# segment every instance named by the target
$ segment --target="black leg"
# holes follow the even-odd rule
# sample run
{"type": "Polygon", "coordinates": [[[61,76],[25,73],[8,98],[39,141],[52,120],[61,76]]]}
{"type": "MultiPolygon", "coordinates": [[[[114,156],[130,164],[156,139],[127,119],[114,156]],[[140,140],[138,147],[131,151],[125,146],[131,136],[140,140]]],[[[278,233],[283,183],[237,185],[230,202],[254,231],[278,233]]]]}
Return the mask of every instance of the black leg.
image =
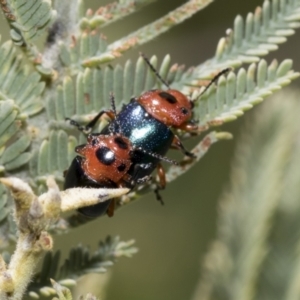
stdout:
{"type": "Polygon", "coordinates": [[[197,158],[195,157],[197,156],[192,153],[186,150],[185,148],[178,137],[178,136],[175,135],[171,146],[181,151],[187,156],[193,158],[197,158]]]}
{"type": "Polygon", "coordinates": [[[134,171],[132,176],[130,180],[130,184],[133,189],[137,184],[141,184],[146,183],[146,182],[151,180],[153,176],[149,175],[145,175],[142,177],[140,177],[142,171],[146,171],[152,168],[152,163],[149,163],[145,164],[135,164],[134,167],[134,171]]]}
{"type": "Polygon", "coordinates": [[[165,171],[161,163],[158,163],[156,169],[157,167],[157,173],[159,181],[157,184],[155,189],[154,192],[156,196],[157,201],[159,201],[163,206],[164,204],[162,197],[159,192],[161,190],[165,189],[166,185],[166,176],[165,171]]]}
{"type": "Polygon", "coordinates": [[[70,121],[70,124],[76,127],[77,127],[78,130],[86,134],[90,133],[93,128],[103,114],[107,114],[110,118],[114,118],[115,115],[114,115],[113,111],[109,110],[105,110],[101,111],[86,125],[85,126],[81,125],[77,122],[76,121],[69,118],[66,118],[67,121],[70,121]]]}
{"type": "Polygon", "coordinates": [[[157,185],[156,186],[156,187],[154,191],[156,198],[156,200],[160,202],[162,206],[163,204],[164,206],[164,202],[162,197],[159,192],[159,191],[163,189],[161,188],[157,185]]]}
{"type": "Polygon", "coordinates": [[[110,100],[112,108],[112,110],[103,110],[98,113],[87,125],[83,126],[81,125],[77,122],[76,121],[69,118],[66,118],[66,120],[70,121],[70,124],[77,127],[79,131],[83,131],[82,132],[87,134],[91,132],[91,131],[103,114],[107,114],[112,120],[116,118],[117,115],[115,102],[114,97],[114,96],[111,92],[110,96],[110,100]]]}

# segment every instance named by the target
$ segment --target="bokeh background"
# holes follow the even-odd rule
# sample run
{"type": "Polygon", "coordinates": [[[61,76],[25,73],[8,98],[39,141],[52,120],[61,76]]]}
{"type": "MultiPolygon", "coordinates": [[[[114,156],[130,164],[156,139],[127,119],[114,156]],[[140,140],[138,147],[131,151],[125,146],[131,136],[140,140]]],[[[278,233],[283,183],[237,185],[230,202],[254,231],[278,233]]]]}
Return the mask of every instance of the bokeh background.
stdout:
{"type": "MultiPolygon", "coordinates": [[[[133,204],[119,210],[113,218],[103,217],[76,230],[67,235],[57,236],[55,240],[55,249],[61,249],[66,256],[70,247],[79,244],[90,245],[91,249],[95,249],[99,241],[109,235],[119,235],[122,240],[135,239],[139,252],[130,259],[121,258],[110,273],[110,282],[107,288],[107,300],[119,299],[142,300],[155,299],[174,300],[191,299],[200,275],[202,259],[215,235],[218,206],[218,200],[228,182],[230,166],[239,134],[246,119],[251,119],[251,115],[259,109],[259,105],[237,121],[222,126],[221,130],[232,132],[235,138],[230,141],[222,141],[212,146],[208,153],[192,170],[167,186],[166,190],[162,193],[165,203],[163,207],[155,200],[154,194],[150,194],[133,204]]],[[[214,55],[218,40],[225,35],[225,30],[232,27],[235,16],[239,14],[245,17],[248,12],[253,12],[258,5],[262,5],[263,0],[215,0],[213,3],[190,19],[142,47],[125,54],[118,62],[122,63],[129,58],[135,61],[138,57],[138,52],[142,51],[149,57],[155,54],[161,60],[165,54],[170,54],[174,63],[184,64],[188,67],[199,64],[214,55]]],[[[184,0],[158,0],[135,14],[102,30],[110,42],[116,40],[164,15],[171,10],[184,3],[184,0]]],[[[289,38],[287,43],[281,45],[279,50],[265,57],[270,62],[274,57],[280,61],[286,58],[294,58],[294,70],[300,70],[300,46],[299,33],[289,38]]],[[[104,275],[96,275],[84,282],[84,277],[81,281],[83,288],[79,293],[94,292],[97,296],[97,288],[104,275]]],[[[86,1],[87,7],[96,8],[110,1],[86,1]]],[[[0,19],[1,33],[6,27],[3,15],[0,19]]],[[[185,143],[189,150],[197,140],[185,143]]],[[[8,39],[8,34],[2,34],[2,41],[8,39]]],[[[299,85],[299,79],[294,84],[299,85]]]]}

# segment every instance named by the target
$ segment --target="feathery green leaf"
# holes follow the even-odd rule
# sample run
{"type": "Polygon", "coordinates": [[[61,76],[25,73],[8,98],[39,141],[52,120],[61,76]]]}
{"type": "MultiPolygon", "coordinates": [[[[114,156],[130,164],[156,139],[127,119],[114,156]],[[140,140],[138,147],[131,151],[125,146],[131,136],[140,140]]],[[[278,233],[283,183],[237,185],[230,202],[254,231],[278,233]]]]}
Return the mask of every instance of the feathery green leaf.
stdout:
{"type": "Polygon", "coordinates": [[[10,212],[10,211],[7,207],[6,209],[7,201],[7,196],[6,191],[3,185],[1,183],[0,185],[0,224],[7,216],[10,212]]]}
{"type": "Polygon", "coordinates": [[[150,3],[157,0],[140,0],[136,1],[128,0],[116,2],[111,3],[105,6],[100,7],[94,12],[90,9],[84,14],[85,9],[84,8],[84,1],[81,0],[81,13],[80,18],[81,16],[79,27],[80,25],[81,30],[101,28],[119,20],[137,11],[137,10],[150,3]]]}
{"type": "Polygon", "coordinates": [[[5,170],[10,171],[18,168],[22,166],[28,162],[31,156],[29,152],[25,152],[29,146],[31,142],[31,140],[28,134],[22,131],[22,138],[16,139],[21,133],[19,130],[22,124],[22,121],[17,119],[20,118],[18,109],[11,100],[0,101],[0,145],[1,149],[0,158],[0,170],[3,171],[5,170]]]}
{"type": "Polygon", "coordinates": [[[43,82],[40,82],[41,76],[27,65],[25,65],[25,60],[22,56],[17,54],[17,50],[11,41],[8,41],[1,45],[0,50],[0,100],[13,99],[20,108],[23,114],[27,114],[29,116],[33,115],[41,111],[43,107],[41,100],[41,94],[43,93],[45,85],[43,82]]]}
{"type": "Polygon", "coordinates": [[[71,286],[76,284],[76,279],[81,276],[87,273],[105,273],[107,268],[112,266],[118,258],[123,256],[130,257],[137,252],[137,248],[133,247],[134,241],[129,241],[125,242],[121,241],[119,237],[107,237],[105,241],[99,243],[99,248],[92,254],[90,254],[89,249],[80,245],[70,250],[69,257],[64,261],[63,266],[59,267],[60,257],[60,253],[59,251],[54,254],[49,253],[45,256],[41,272],[36,275],[35,280],[29,287],[30,293],[35,296],[41,293],[44,294],[53,295],[53,289],[50,285],[50,278],[54,278],[59,283],[63,286],[71,286]]]}
{"type": "Polygon", "coordinates": [[[259,57],[267,55],[270,51],[274,51],[278,49],[278,45],[286,42],[287,38],[295,33],[295,29],[300,27],[300,0],[272,0],[274,1],[265,0],[262,7],[257,7],[254,13],[249,13],[245,19],[241,16],[236,17],[234,23],[233,30],[228,30],[227,35],[219,41],[214,58],[210,59],[196,67],[199,78],[205,78],[210,77],[215,71],[230,67],[235,67],[239,66],[243,63],[251,63],[259,61],[259,57]]]}
{"type": "Polygon", "coordinates": [[[139,46],[152,40],[169,29],[191,17],[194,14],[208,5],[213,1],[211,0],[189,0],[184,4],[166,15],[150,24],[145,26],[138,30],[130,34],[126,37],[114,42],[108,46],[108,51],[103,54],[86,59],[81,63],[85,67],[94,67],[102,63],[106,59],[112,60],[120,56],[124,52],[136,46],[139,46]]]}
{"type": "MultiPolygon", "coordinates": [[[[14,221],[13,220],[11,212],[13,203],[10,193],[7,193],[7,191],[5,187],[1,184],[0,185],[0,248],[1,250],[7,248],[11,242],[15,242],[16,240],[15,231],[16,233],[16,225],[14,221]]],[[[2,257],[4,257],[4,255],[2,252],[2,257]]]]}
{"type": "Polygon", "coordinates": [[[55,11],[51,9],[51,1],[47,0],[6,0],[1,2],[1,7],[8,21],[11,28],[10,35],[15,44],[20,46],[26,44],[31,41],[43,34],[47,28],[54,20],[56,15],[55,11]]]}
{"type": "Polygon", "coordinates": [[[79,143],[73,138],[75,137],[69,138],[68,135],[62,130],[51,130],[50,132],[49,139],[44,140],[36,156],[38,161],[34,161],[34,165],[31,166],[31,174],[37,174],[38,178],[45,180],[47,175],[53,174],[57,180],[61,182],[63,181],[63,172],[68,169],[71,162],[71,157],[73,158],[75,153],[74,151],[75,145],[79,143]]]}
{"type": "Polygon", "coordinates": [[[263,101],[266,97],[290,83],[290,81],[298,77],[300,74],[291,70],[292,64],[291,60],[285,60],[279,66],[275,59],[268,67],[266,61],[261,60],[257,66],[253,64],[246,70],[242,68],[238,72],[236,76],[232,71],[226,78],[223,75],[218,81],[218,89],[212,87],[196,102],[197,106],[194,110],[195,118],[199,120],[199,126],[203,127],[211,125],[218,125],[234,120],[243,114],[247,110],[251,109],[255,105],[263,101]]]}

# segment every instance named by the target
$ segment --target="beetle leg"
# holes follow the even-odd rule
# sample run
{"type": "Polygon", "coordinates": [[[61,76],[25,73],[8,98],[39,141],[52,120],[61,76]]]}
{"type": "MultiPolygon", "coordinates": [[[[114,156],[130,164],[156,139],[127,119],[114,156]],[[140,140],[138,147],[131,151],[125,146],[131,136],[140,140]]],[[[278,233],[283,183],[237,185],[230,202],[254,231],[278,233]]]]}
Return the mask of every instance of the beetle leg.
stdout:
{"type": "Polygon", "coordinates": [[[163,200],[159,192],[161,190],[165,189],[166,185],[166,177],[165,172],[162,165],[159,163],[158,162],[157,169],[157,173],[159,181],[159,183],[157,184],[155,189],[154,192],[156,196],[156,198],[163,206],[164,204],[163,200]]]}
{"type": "Polygon", "coordinates": [[[152,176],[150,175],[145,175],[145,176],[140,178],[140,171],[142,170],[146,170],[152,167],[152,163],[148,163],[146,164],[136,164],[134,167],[134,171],[132,176],[128,174],[126,174],[125,179],[125,183],[126,181],[128,185],[129,183],[130,188],[134,188],[137,184],[142,184],[152,179],[152,176]]]}
{"type": "Polygon", "coordinates": [[[110,203],[107,209],[106,213],[109,217],[113,217],[115,208],[115,199],[111,199],[110,203]]]}
{"type": "Polygon", "coordinates": [[[102,110],[104,111],[100,111],[86,126],[88,128],[92,129],[103,114],[106,114],[111,120],[115,119],[115,115],[114,111],[110,110],[102,110]]]}
{"type": "Polygon", "coordinates": [[[186,150],[180,140],[178,136],[175,135],[172,142],[171,147],[172,147],[181,151],[187,156],[193,158],[197,157],[192,153],[186,150]]]}
{"type": "Polygon", "coordinates": [[[71,124],[72,125],[77,127],[79,131],[83,131],[82,132],[87,134],[90,133],[93,128],[103,114],[105,114],[112,120],[114,120],[115,119],[117,115],[115,102],[114,97],[114,96],[111,92],[110,97],[110,98],[112,109],[110,110],[103,110],[98,113],[87,125],[83,126],[81,125],[77,122],[76,121],[69,118],[66,118],[66,120],[69,120],[71,124]]]}
{"type": "Polygon", "coordinates": [[[183,131],[192,133],[194,132],[196,133],[198,131],[199,127],[197,124],[194,124],[190,122],[189,123],[185,123],[178,127],[180,129],[183,131]]]}
{"type": "Polygon", "coordinates": [[[101,117],[104,114],[109,115],[107,116],[111,119],[115,119],[115,115],[113,111],[111,110],[104,110],[102,111],[101,111],[86,125],[85,126],[81,125],[73,119],[67,118],[64,120],[70,121],[70,124],[76,127],[77,127],[78,130],[86,134],[90,133],[90,132],[97,122],[101,117]]]}

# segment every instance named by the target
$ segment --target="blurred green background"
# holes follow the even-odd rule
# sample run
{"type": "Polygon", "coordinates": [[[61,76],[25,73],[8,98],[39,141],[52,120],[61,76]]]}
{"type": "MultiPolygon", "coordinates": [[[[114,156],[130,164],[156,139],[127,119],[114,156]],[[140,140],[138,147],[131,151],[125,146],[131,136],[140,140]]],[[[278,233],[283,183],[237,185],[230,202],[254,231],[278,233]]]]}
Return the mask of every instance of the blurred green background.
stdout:
{"type": "MultiPolygon", "coordinates": [[[[219,128],[234,134],[235,140],[220,142],[212,146],[207,155],[189,172],[167,186],[166,190],[162,193],[166,205],[162,207],[155,199],[154,194],[150,194],[141,200],[118,211],[114,218],[102,217],[66,235],[55,237],[55,249],[62,249],[65,255],[71,246],[81,243],[95,249],[99,240],[103,239],[108,235],[120,235],[122,240],[135,239],[140,252],[130,259],[122,258],[112,269],[111,279],[107,292],[107,300],[118,299],[154,299],[175,300],[190,299],[193,294],[200,272],[201,261],[215,235],[218,199],[228,181],[231,162],[240,129],[246,118],[250,118],[258,106],[239,120],[219,128]]],[[[120,63],[130,58],[135,61],[138,57],[138,52],[142,51],[149,57],[155,54],[161,60],[165,54],[170,54],[174,63],[184,64],[188,67],[198,64],[213,56],[219,39],[225,35],[225,30],[232,27],[235,16],[241,14],[244,18],[248,12],[253,12],[258,5],[262,5],[262,0],[217,0],[187,21],[142,47],[125,54],[120,63]]],[[[135,14],[107,28],[103,31],[110,42],[120,38],[158,18],[185,2],[181,0],[159,0],[135,14]]],[[[272,53],[266,59],[270,62],[274,57],[280,61],[285,58],[294,58],[294,70],[300,70],[300,62],[298,58],[300,51],[299,32],[288,39],[287,43],[280,46],[280,50],[272,53]]],[[[87,7],[96,8],[110,1],[86,1],[87,7]]],[[[98,293],[91,286],[86,285],[81,293],[91,292],[98,293]]],[[[97,275],[92,282],[98,287],[101,275],[97,275]]],[[[2,34],[6,23],[1,16],[0,25],[2,34]]],[[[185,143],[189,150],[197,140],[185,143]]],[[[2,41],[8,39],[7,31],[2,37],[2,41]]],[[[298,79],[294,84],[300,84],[298,79]]]]}

